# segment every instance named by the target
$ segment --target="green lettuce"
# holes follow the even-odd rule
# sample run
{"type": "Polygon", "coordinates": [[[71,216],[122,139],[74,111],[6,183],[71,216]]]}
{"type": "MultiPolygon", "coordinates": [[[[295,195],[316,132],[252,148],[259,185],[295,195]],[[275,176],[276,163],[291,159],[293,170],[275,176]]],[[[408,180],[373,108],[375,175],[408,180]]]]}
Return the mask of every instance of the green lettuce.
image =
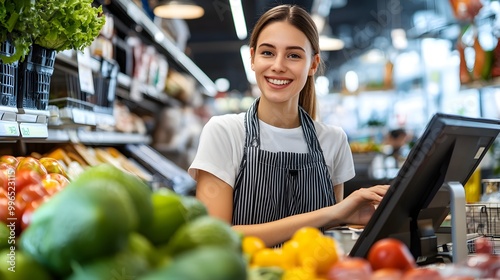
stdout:
{"type": "Polygon", "coordinates": [[[69,50],[67,49],[81,50],[90,45],[98,35],[105,23],[105,17],[103,13],[102,6],[93,6],[93,0],[0,0],[0,45],[8,40],[14,45],[16,52],[12,56],[0,54],[0,59],[5,63],[11,63],[19,60],[23,61],[25,57],[28,53],[31,45],[36,44],[42,47],[58,51],[69,50]]]}
{"type": "Polygon", "coordinates": [[[36,26],[36,21],[32,20],[37,17],[34,5],[34,0],[0,0],[0,46],[8,40],[15,46],[15,53],[12,55],[6,55],[0,54],[0,59],[5,63],[11,63],[19,60],[23,60],[25,56],[29,51],[32,41],[32,36],[37,36],[38,30],[36,26]]]}
{"type": "Polygon", "coordinates": [[[37,10],[37,26],[39,30],[38,36],[34,38],[34,43],[40,46],[58,51],[68,50],[66,49],[82,50],[91,44],[98,35],[105,23],[105,18],[102,10],[102,6],[94,7],[91,0],[35,0],[35,10],[37,10]]]}

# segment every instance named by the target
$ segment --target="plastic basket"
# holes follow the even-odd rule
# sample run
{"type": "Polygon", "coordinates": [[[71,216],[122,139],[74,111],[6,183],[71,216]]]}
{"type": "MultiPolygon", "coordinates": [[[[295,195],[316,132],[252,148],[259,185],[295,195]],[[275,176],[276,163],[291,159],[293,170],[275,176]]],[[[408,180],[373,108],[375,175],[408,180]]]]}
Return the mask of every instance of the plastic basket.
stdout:
{"type": "Polygon", "coordinates": [[[53,73],[57,51],[44,48],[37,45],[32,45],[30,52],[24,61],[19,64],[19,89],[17,103],[18,108],[41,110],[47,110],[49,99],[51,77],[53,73]]]}
{"type": "Polygon", "coordinates": [[[109,114],[113,114],[113,104],[115,99],[115,95],[117,82],[117,78],[119,71],[119,67],[118,62],[104,59],[101,59],[101,67],[99,73],[94,73],[94,86],[95,94],[87,94],[87,101],[88,101],[96,105],[94,108],[94,112],[109,114]]]}
{"type": "MultiPolygon", "coordinates": [[[[16,82],[18,67],[18,61],[9,64],[3,63],[0,59],[0,105],[4,106],[13,107],[15,108],[17,106],[16,93],[16,82]]],[[[14,47],[9,41],[5,41],[0,44],[0,53],[4,56],[12,56],[15,51],[14,47]]]]}

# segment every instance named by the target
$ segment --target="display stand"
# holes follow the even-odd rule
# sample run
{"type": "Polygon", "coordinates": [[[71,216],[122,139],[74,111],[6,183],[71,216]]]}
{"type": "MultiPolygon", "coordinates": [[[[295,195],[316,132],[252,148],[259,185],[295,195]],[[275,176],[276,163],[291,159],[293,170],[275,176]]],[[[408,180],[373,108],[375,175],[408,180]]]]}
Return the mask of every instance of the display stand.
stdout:
{"type": "Polygon", "coordinates": [[[450,202],[451,224],[452,250],[452,259],[453,263],[457,263],[464,262],[467,258],[468,253],[467,246],[467,239],[466,218],[465,207],[466,203],[465,196],[465,192],[464,188],[462,184],[458,182],[447,182],[449,183],[444,183],[442,187],[448,190],[450,194],[450,202]]]}

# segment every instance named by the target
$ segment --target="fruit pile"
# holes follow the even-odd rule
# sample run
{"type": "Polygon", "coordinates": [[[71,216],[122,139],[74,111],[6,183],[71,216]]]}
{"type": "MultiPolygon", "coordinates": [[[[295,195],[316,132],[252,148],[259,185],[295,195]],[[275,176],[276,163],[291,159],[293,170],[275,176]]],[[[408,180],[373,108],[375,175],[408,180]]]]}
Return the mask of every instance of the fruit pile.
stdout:
{"type": "Polygon", "coordinates": [[[0,260],[0,279],[192,279],[246,279],[246,263],[241,252],[241,236],[226,223],[207,215],[206,209],[198,200],[193,197],[179,195],[167,189],[153,190],[138,177],[109,164],[101,164],[87,169],[62,189],[53,195],[33,212],[30,224],[17,236],[13,236],[9,227],[4,224],[0,227],[0,260]]]}
{"type": "Polygon", "coordinates": [[[285,242],[281,248],[267,248],[261,239],[251,236],[244,237],[242,243],[243,252],[249,262],[249,280],[339,280],[347,279],[368,280],[442,280],[446,279],[461,280],[488,279],[500,279],[500,256],[494,255],[492,241],[485,237],[478,238],[475,242],[476,246],[476,255],[471,256],[465,263],[418,267],[406,244],[397,239],[387,238],[377,241],[370,249],[366,258],[352,257],[346,255],[333,238],[322,234],[317,228],[305,227],[298,230],[289,241],[285,242]]]}
{"type": "Polygon", "coordinates": [[[33,211],[39,207],[40,205],[65,187],[69,182],[65,169],[57,160],[49,157],[43,157],[39,159],[32,157],[16,157],[9,155],[2,155],[0,159],[0,221],[7,224],[11,224],[15,229],[16,236],[29,225],[33,211]]]}

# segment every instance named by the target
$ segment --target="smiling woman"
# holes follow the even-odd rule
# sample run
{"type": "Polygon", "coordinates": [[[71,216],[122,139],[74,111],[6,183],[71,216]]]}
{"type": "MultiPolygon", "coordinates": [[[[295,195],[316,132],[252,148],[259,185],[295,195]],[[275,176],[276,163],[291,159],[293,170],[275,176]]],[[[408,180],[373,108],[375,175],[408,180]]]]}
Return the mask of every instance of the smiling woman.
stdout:
{"type": "Polygon", "coordinates": [[[197,182],[196,197],[206,205],[209,214],[232,224],[234,229],[248,236],[256,236],[263,240],[267,246],[280,246],[300,228],[307,226],[322,229],[346,223],[355,224],[365,224],[386,191],[387,186],[378,186],[357,191],[343,200],[343,183],[354,176],[353,160],[345,132],[340,127],[328,126],[315,120],[316,114],[316,100],[314,77],[321,63],[319,51],[319,37],[315,24],[309,14],[302,8],[292,5],[279,5],[263,14],[253,29],[250,40],[250,61],[261,95],[245,113],[233,114],[212,117],[202,131],[196,156],[188,171],[197,182]]]}

